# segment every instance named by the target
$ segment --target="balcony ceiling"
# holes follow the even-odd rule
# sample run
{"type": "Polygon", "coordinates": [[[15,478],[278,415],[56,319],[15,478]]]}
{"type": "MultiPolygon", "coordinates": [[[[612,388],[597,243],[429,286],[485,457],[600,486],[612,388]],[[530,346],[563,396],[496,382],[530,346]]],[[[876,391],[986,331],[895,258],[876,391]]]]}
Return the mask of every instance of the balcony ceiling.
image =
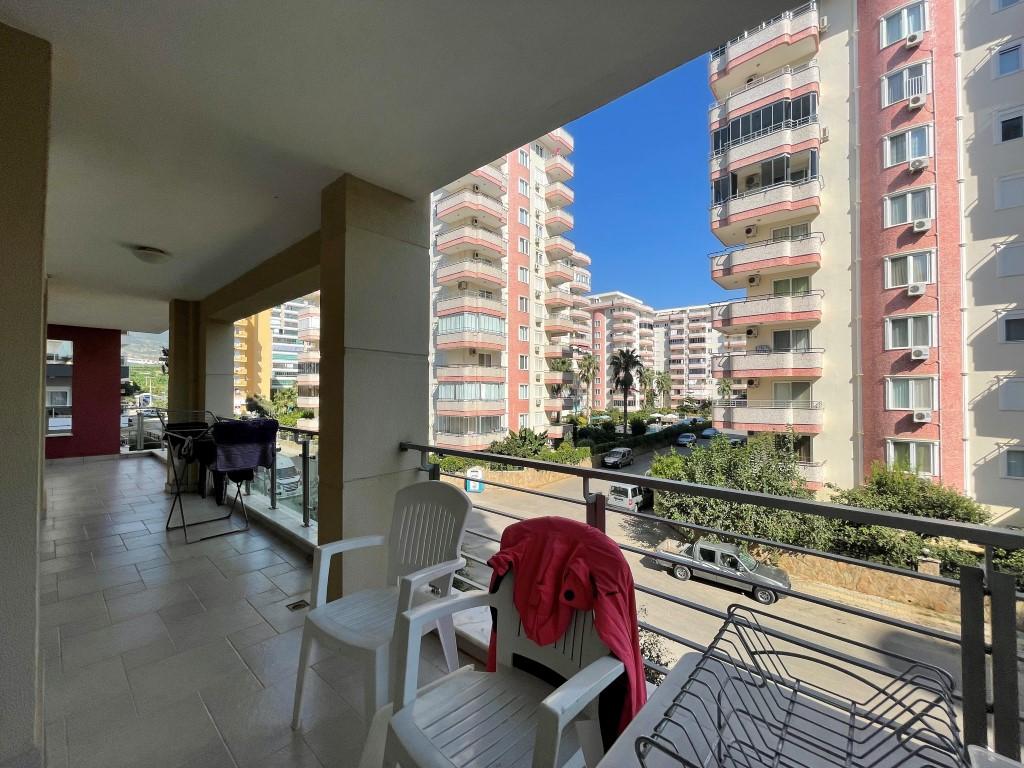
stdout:
{"type": "Polygon", "coordinates": [[[421,196],[525,142],[597,108],[792,4],[781,0],[734,0],[723,14],[719,0],[637,0],[633,2],[569,0],[553,5],[545,0],[491,1],[308,0],[299,4],[234,0],[224,2],[0,0],[0,21],[52,42],[54,75],[47,225],[47,270],[53,277],[52,319],[65,322],[63,294],[72,293],[79,304],[73,320],[92,325],[87,307],[107,303],[110,316],[119,304],[102,297],[139,296],[131,329],[165,327],[167,299],[200,299],[319,227],[319,190],[346,171],[407,196],[421,196]],[[144,265],[123,248],[124,243],[148,244],[169,250],[175,257],[164,265],[144,265]]]}

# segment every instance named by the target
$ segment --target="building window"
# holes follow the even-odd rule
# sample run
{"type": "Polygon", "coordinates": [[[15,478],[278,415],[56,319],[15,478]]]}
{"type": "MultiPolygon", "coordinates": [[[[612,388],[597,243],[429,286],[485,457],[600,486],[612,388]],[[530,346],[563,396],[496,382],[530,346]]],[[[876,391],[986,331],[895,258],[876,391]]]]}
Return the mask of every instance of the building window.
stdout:
{"type": "Polygon", "coordinates": [[[520,296],[518,299],[518,305],[519,311],[524,312],[529,312],[529,298],[525,296],[520,296]]]}
{"type": "Polygon", "coordinates": [[[524,254],[529,255],[529,242],[528,238],[522,237],[518,237],[518,249],[520,253],[524,254]]]}
{"type": "Polygon", "coordinates": [[[525,196],[529,196],[529,181],[521,177],[518,181],[518,189],[520,194],[525,196]]]}
{"type": "Polygon", "coordinates": [[[519,429],[521,430],[528,427],[529,423],[529,413],[523,413],[519,415],[518,419],[519,429]]]}
{"type": "Polygon", "coordinates": [[[1024,378],[1017,377],[999,379],[998,388],[998,408],[1002,411],[1024,411],[1024,378]]]}
{"type": "Polygon", "coordinates": [[[529,384],[519,384],[518,387],[518,398],[521,400],[529,400],[529,384]]]}
{"type": "Polygon", "coordinates": [[[935,396],[935,379],[931,377],[914,378],[895,377],[887,379],[887,391],[886,406],[888,410],[934,410],[935,396]]]}
{"type": "Polygon", "coordinates": [[[1003,143],[1024,137],[1024,107],[1019,106],[1012,109],[1005,110],[997,114],[994,124],[995,128],[995,139],[996,143],[1003,143]]]}
{"type": "Polygon", "coordinates": [[[993,0],[993,11],[1000,11],[1009,8],[1018,4],[1022,0],[993,0]]]}
{"type": "Polygon", "coordinates": [[[932,188],[922,188],[901,193],[885,198],[884,205],[885,227],[904,225],[914,220],[923,219],[930,219],[932,215],[932,188]]]}
{"type": "Polygon", "coordinates": [[[529,268],[525,266],[519,266],[517,269],[517,277],[519,282],[523,283],[528,285],[530,281],[530,277],[529,268]]]}
{"type": "Polygon", "coordinates": [[[518,211],[518,215],[519,223],[523,225],[529,226],[530,221],[528,209],[520,207],[518,211]]]}
{"type": "Polygon", "coordinates": [[[887,443],[887,462],[890,466],[903,468],[921,475],[933,475],[937,466],[937,443],[922,441],[890,440],[887,443]]]}
{"type": "Polygon", "coordinates": [[[808,236],[810,232],[809,227],[809,223],[802,223],[771,229],[771,241],[784,241],[800,239],[808,236]]]}
{"type": "Polygon", "coordinates": [[[529,355],[518,355],[518,362],[519,370],[529,370],[529,355]]]}
{"type": "Polygon", "coordinates": [[[809,93],[794,99],[783,99],[733,119],[726,125],[712,132],[713,154],[718,156],[731,147],[740,145],[776,131],[800,126],[817,120],[816,107],[817,93],[809,93]]]}
{"type": "Polygon", "coordinates": [[[788,329],[773,332],[773,341],[772,350],[776,352],[798,352],[810,350],[810,329],[788,329]]]}
{"type": "Polygon", "coordinates": [[[904,39],[910,34],[923,32],[925,28],[925,11],[924,2],[917,2],[906,6],[884,17],[881,22],[881,47],[883,48],[904,39]]]}
{"type": "Polygon", "coordinates": [[[918,158],[926,158],[931,155],[930,144],[930,126],[922,125],[886,137],[884,147],[885,167],[889,167],[918,158]]]}
{"type": "Polygon", "coordinates": [[[529,327],[520,325],[518,329],[518,337],[520,341],[529,342],[529,327]]]}
{"type": "Polygon", "coordinates": [[[1024,243],[1014,243],[1006,245],[997,246],[996,256],[997,266],[997,276],[1002,277],[1020,275],[1024,275],[1024,243]]]}
{"type": "Polygon", "coordinates": [[[785,278],[772,281],[772,294],[776,296],[798,295],[810,292],[810,276],[803,276],[801,277],[785,278]]]}
{"type": "Polygon", "coordinates": [[[996,180],[996,209],[1005,209],[1024,206],[1024,174],[1015,174],[1017,175],[1003,177],[996,180]]]}
{"type": "Polygon", "coordinates": [[[1021,42],[1018,40],[1001,45],[996,52],[993,60],[994,64],[994,68],[993,77],[1000,77],[1016,73],[1022,69],[1022,49],[1021,42]]]}
{"type": "Polygon", "coordinates": [[[530,157],[529,152],[525,149],[520,148],[518,151],[518,158],[519,164],[525,167],[529,167],[530,163],[530,157]]]}
{"type": "Polygon", "coordinates": [[[1019,479],[1024,479],[1024,450],[1020,449],[1007,449],[1005,452],[1005,477],[1019,479]]]}
{"type": "Polygon", "coordinates": [[[906,316],[886,318],[886,335],[886,349],[906,349],[918,346],[932,346],[932,315],[910,315],[906,316]]]}
{"type": "Polygon", "coordinates": [[[1004,314],[999,320],[1000,341],[1017,343],[1024,342],[1024,311],[1017,311],[1004,314]]]}
{"type": "Polygon", "coordinates": [[[932,283],[932,254],[929,250],[919,252],[893,255],[885,258],[885,288],[892,288],[904,287],[912,283],[932,283]]]}
{"type": "Polygon", "coordinates": [[[888,106],[913,96],[926,93],[930,90],[928,80],[928,68],[926,63],[919,63],[907,67],[887,75],[883,76],[882,99],[882,106],[888,106]]]}

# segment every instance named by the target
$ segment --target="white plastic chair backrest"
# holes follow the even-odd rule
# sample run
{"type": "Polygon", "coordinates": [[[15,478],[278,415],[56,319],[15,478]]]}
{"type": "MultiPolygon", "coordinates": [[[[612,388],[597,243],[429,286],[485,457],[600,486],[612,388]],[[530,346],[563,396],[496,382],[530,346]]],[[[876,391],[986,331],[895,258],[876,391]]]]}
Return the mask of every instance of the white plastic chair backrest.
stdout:
{"type": "Polygon", "coordinates": [[[497,637],[496,660],[498,664],[508,667],[513,667],[513,655],[523,656],[539,663],[567,679],[594,661],[609,654],[609,649],[600,639],[594,626],[592,611],[575,611],[562,638],[548,646],[539,646],[526,635],[513,599],[514,574],[510,572],[504,576],[492,601],[497,613],[497,637]]]}
{"type": "Polygon", "coordinates": [[[396,495],[392,523],[388,543],[388,584],[396,585],[402,577],[428,566],[452,560],[458,557],[472,502],[464,492],[454,486],[438,481],[423,481],[404,487],[396,495]]]}

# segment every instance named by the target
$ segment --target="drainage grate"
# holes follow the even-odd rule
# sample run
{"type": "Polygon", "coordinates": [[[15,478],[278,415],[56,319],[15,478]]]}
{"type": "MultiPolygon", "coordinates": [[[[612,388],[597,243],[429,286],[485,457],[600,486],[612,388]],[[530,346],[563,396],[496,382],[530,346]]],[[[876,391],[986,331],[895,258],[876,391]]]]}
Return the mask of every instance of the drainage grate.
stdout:
{"type": "Polygon", "coordinates": [[[303,609],[309,607],[309,602],[303,599],[297,601],[286,605],[289,610],[295,612],[303,609]]]}

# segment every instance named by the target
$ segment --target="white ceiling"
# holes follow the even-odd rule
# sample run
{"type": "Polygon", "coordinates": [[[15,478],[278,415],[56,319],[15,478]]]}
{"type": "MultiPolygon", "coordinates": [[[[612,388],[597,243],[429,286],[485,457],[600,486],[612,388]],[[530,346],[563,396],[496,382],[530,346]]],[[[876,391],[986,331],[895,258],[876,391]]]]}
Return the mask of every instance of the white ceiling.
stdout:
{"type": "Polygon", "coordinates": [[[214,2],[155,0],[0,0],[0,20],[53,43],[54,71],[46,269],[62,287],[52,292],[51,317],[65,315],[61,294],[79,297],[74,314],[87,325],[119,321],[120,328],[158,330],[166,326],[165,302],[171,298],[199,299],[319,227],[319,190],[345,171],[408,196],[424,195],[474,167],[610,101],[793,3],[779,0],[337,0],[221,0],[214,2]],[[89,323],[89,295],[133,295],[135,315],[106,308],[89,323]],[[154,245],[173,252],[173,261],[157,266],[140,263],[123,246],[130,243],[154,245]]]}

